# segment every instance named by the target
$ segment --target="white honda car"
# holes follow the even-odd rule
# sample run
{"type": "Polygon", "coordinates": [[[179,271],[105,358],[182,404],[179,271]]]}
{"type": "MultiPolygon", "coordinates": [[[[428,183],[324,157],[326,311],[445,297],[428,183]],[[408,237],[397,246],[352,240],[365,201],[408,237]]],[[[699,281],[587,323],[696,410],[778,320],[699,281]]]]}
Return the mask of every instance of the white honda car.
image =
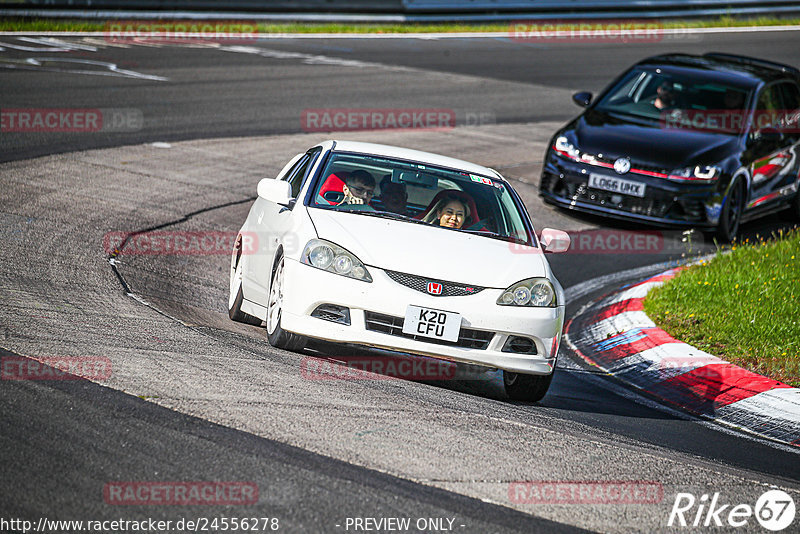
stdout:
{"type": "Polygon", "coordinates": [[[565,251],[569,245],[568,234],[546,228],[538,238],[522,201],[504,178],[494,170],[460,160],[403,148],[349,141],[326,141],[293,158],[275,179],[262,179],[257,186],[258,195],[238,236],[231,263],[229,314],[232,320],[258,325],[265,321],[270,345],[289,350],[301,350],[309,338],[378,348],[504,370],[505,390],[513,400],[539,401],[546,393],[553,375],[565,314],[564,294],[543,253],[565,251]]]}

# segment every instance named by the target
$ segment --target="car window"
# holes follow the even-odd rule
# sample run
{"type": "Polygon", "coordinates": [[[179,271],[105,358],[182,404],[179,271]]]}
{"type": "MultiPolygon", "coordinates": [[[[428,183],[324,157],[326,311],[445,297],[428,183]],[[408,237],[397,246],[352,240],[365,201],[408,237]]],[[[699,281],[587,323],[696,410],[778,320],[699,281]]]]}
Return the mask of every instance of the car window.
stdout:
{"type": "MultiPolygon", "coordinates": [[[[597,102],[595,109],[602,111],[632,115],[640,118],[663,121],[679,112],[683,112],[681,118],[691,121],[694,116],[710,113],[744,113],[753,91],[747,88],[731,86],[708,77],[686,73],[671,73],[660,70],[634,69],[628,73],[597,102]]],[[[736,128],[724,128],[719,131],[734,133],[736,128]]]]}
{"type": "Polygon", "coordinates": [[[800,90],[796,84],[789,82],[784,82],[778,85],[782,96],[783,109],[790,111],[800,109],[800,90]]]}
{"type": "Polygon", "coordinates": [[[780,96],[777,85],[774,85],[765,87],[759,95],[757,103],[757,109],[760,111],[774,111],[780,109],[781,106],[780,101],[780,96]]]}
{"type": "Polygon", "coordinates": [[[334,152],[328,159],[311,195],[310,207],[357,213],[365,215],[380,216],[411,223],[472,233],[498,239],[535,246],[529,231],[530,225],[526,215],[521,211],[506,184],[495,176],[478,175],[455,169],[441,168],[417,162],[360,154],[334,152]],[[460,214],[461,218],[454,227],[441,218],[448,209],[460,214]]]}
{"type": "Polygon", "coordinates": [[[291,185],[292,193],[292,197],[295,198],[298,196],[305,178],[307,177],[309,169],[312,167],[321,150],[318,148],[305,154],[293,167],[290,171],[286,173],[286,179],[291,185]]]}

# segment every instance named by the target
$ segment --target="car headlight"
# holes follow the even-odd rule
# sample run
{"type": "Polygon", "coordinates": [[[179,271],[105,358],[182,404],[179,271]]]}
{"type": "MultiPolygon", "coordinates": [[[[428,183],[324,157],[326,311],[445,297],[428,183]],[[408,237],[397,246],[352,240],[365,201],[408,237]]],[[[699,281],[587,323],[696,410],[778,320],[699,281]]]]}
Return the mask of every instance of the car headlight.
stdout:
{"type": "Polygon", "coordinates": [[[557,302],[555,290],[551,282],[545,278],[530,278],[511,285],[500,296],[497,301],[498,305],[510,306],[553,307],[557,306],[557,302]]]}
{"type": "Polygon", "coordinates": [[[305,246],[301,256],[301,263],[336,274],[367,282],[373,281],[365,265],[355,256],[341,247],[325,240],[312,239],[305,246]]]}
{"type": "Polygon", "coordinates": [[[721,173],[721,169],[717,166],[699,165],[697,166],[684,168],[673,171],[668,175],[668,179],[675,181],[711,182],[717,179],[721,173]]]}
{"type": "Polygon", "coordinates": [[[569,140],[566,136],[559,136],[556,140],[553,146],[553,149],[560,154],[571,159],[578,161],[580,160],[580,152],[576,146],[572,143],[569,140]]]}

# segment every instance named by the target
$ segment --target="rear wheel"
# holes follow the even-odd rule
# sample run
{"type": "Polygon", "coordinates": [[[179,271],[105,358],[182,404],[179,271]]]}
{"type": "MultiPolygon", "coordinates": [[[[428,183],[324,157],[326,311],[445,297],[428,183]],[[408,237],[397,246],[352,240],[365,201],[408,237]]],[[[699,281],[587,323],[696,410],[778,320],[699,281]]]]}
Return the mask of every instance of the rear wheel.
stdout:
{"type": "Polygon", "coordinates": [[[741,219],[744,208],[745,196],[745,185],[740,179],[730,189],[721,212],[719,223],[717,230],[717,237],[723,242],[728,243],[734,240],[738,233],[741,219]]]}
{"type": "Polygon", "coordinates": [[[235,321],[257,326],[261,324],[261,319],[241,311],[241,306],[243,301],[242,284],[242,270],[240,246],[240,241],[237,241],[237,246],[232,254],[229,295],[229,318],[235,321]]]}
{"type": "Polygon", "coordinates": [[[302,336],[283,330],[281,326],[281,318],[284,290],[284,258],[281,256],[274,267],[270,287],[267,315],[267,333],[269,343],[274,347],[292,351],[299,351],[306,345],[306,338],[302,336]]]}
{"type": "Polygon", "coordinates": [[[538,402],[544,397],[548,390],[553,377],[553,373],[546,375],[532,375],[503,371],[504,386],[507,394],[512,400],[532,402],[538,402]]]}

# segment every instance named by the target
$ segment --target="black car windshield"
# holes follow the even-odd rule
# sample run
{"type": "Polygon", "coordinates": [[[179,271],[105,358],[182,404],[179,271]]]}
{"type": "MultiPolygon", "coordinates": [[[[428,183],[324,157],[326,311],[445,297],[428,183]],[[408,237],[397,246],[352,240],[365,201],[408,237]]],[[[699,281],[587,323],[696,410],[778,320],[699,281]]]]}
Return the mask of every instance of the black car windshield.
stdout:
{"type": "Polygon", "coordinates": [[[659,69],[632,69],[595,105],[595,110],[623,114],[661,122],[663,126],[730,134],[737,134],[743,131],[747,125],[747,113],[752,97],[752,89],[735,86],[700,76],[694,77],[686,73],[663,72],[659,69]]]}
{"type": "Polygon", "coordinates": [[[496,178],[415,162],[370,155],[341,152],[333,153],[322,170],[313,192],[310,207],[357,213],[366,216],[384,217],[411,223],[476,234],[491,238],[535,246],[525,224],[525,216],[520,210],[506,184],[496,178]]]}

